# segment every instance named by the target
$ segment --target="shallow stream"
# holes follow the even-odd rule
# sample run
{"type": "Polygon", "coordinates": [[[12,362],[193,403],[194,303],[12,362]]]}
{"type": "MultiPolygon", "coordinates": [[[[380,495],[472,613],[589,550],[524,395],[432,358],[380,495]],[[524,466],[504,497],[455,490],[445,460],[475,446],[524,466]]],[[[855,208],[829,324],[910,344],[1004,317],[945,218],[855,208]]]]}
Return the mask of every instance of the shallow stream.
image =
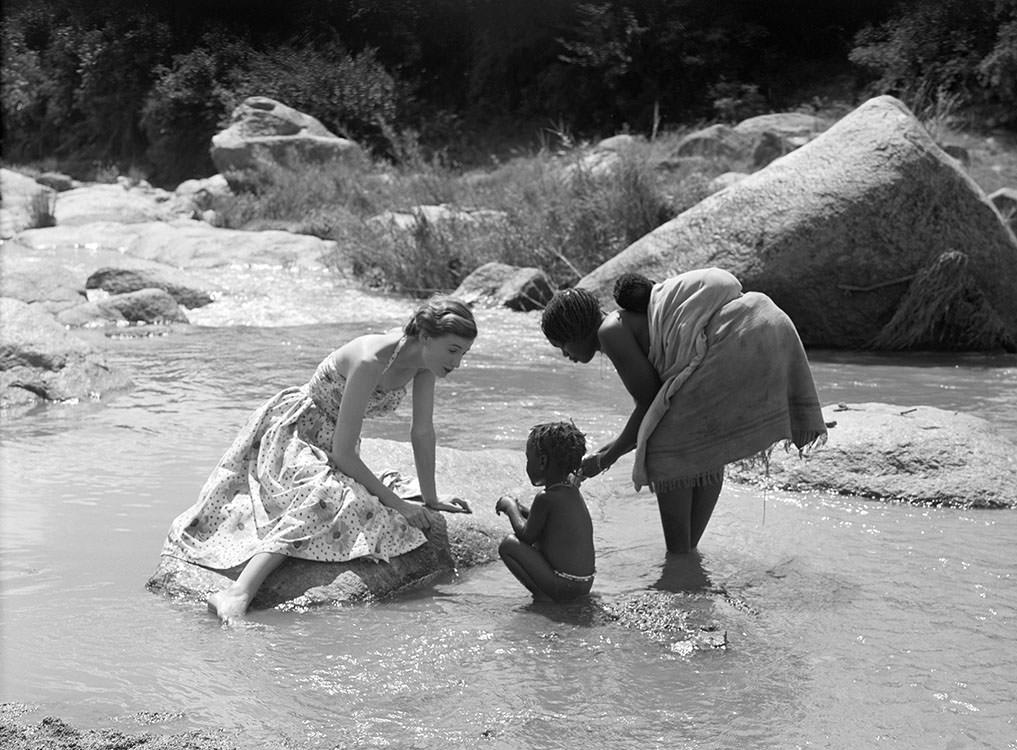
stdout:
{"type": "MultiPolygon", "coordinates": [[[[165,599],[144,589],[171,519],[192,502],[206,476],[252,408],[282,387],[305,381],[321,357],[352,334],[399,325],[414,303],[324,283],[295,295],[270,295],[252,276],[250,297],[193,312],[194,325],[109,339],[110,361],[131,371],[136,387],[101,403],[51,407],[4,424],[0,447],[0,700],[27,702],[80,728],[133,728],[138,715],[154,712],[163,720],[145,728],[156,733],[222,726],[245,748],[463,747],[572,748],[593,742],[604,748],[1017,748],[1017,560],[1017,513],[910,507],[828,495],[791,495],[727,485],[701,547],[701,566],[677,566],[666,558],[652,494],[631,491],[628,460],[584,486],[595,523],[599,562],[594,594],[605,599],[651,588],[722,587],[749,608],[706,599],[707,615],[727,632],[728,649],[682,655],[631,630],[593,622],[587,608],[536,605],[500,564],[484,565],[407,597],[366,606],[252,613],[250,627],[223,629],[198,603],[165,599]]],[[[597,445],[620,426],[629,403],[607,362],[573,366],[542,341],[534,314],[482,312],[481,335],[464,368],[439,386],[436,420],[441,444],[458,448],[503,447],[521,451],[529,425],[553,417],[572,417],[597,445]]],[[[965,410],[990,419],[1017,441],[1017,357],[885,356],[821,352],[809,352],[823,403],[874,401],[965,410]]],[[[408,409],[369,428],[368,436],[406,439],[408,409]]]]}

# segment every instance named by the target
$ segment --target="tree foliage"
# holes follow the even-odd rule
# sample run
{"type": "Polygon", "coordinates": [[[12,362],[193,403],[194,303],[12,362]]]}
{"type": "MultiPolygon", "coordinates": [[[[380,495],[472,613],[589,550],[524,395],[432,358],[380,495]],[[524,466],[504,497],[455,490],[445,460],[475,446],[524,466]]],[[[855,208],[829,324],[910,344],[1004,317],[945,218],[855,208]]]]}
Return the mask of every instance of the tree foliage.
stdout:
{"type": "Polygon", "coordinates": [[[991,2],[972,2],[968,0],[908,0],[900,4],[897,15],[883,24],[865,27],[857,35],[850,59],[876,76],[871,85],[873,92],[897,94],[919,113],[937,106],[947,96],[961,106],[992,113],[990,117],[1001,124],[1017,125],[1017,0],[995,0],[991,2]]]}
{"type": "Polygon", "coordinates": [[[835,73],[850,82],[869,83],[869,91],[895,93],[919,109],[945,96],[976,109],[985,120],[1013,123],[1017,112],[1017,0],[905,0],[894,6],[882,0],[596,0],[289,0],[284,13],[270,0],[9,0],[4,5],[2,102],[5,158],[144,165],[158,181],[169,182],[209,171],[208,141],[236,103],[249,94],[269,95],[380,151],[392,152],[393,137],[417,131],[430,140],[462,136],[461,122],[555,122],[577,135],[602,136],[626,129],[641,132],[718,117],[736,119],[763,111],[793,107],[811,96],[809,86],[835,73]]]}

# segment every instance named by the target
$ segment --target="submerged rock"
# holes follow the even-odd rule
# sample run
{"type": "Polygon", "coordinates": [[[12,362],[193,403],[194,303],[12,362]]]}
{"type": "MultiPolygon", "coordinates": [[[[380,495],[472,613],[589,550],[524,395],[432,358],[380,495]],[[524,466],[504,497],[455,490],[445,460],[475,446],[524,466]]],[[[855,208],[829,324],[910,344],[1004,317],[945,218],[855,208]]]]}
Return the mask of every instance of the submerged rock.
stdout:
{"type": "Polygon", "coordinates": [[[802,461],[794,452],[774,451],[770,457],[768,477],[760,481],[759,471],[736,465],[729,466],[729,477],[736,481],[767,482],[784,489],[832,491],[836,493],[910,504],[975,508],[1017,507],[1017,446],[996,432],[988,421],[975,416],[926,406],[907,407],[881,403],[855,403],[826,406],[823,411],[829,430],[827,443],[802,461]]]}
{"type": "Polygon", "coordinates": [[[162,289],[171,295],[179,304],[189,308],[197,308],[211,303],[213,298],[210,292],[202,288],[203,282],[175,268],[153,261],[132,260],[130,267],[105,267],[95,270],[85,281],[85,289],[100,289],[110,294],[120,294],[153,288],[162,289]]]}
{"type": "MultiPolygon", "coordinates": [[[[471,503],[473,514],[433,513],[427,543],[384,564],[363,559],[332,563],[288,559],[264,582],[252,606],[290,608],[329,604],[346,604],[382,598],[454,574],[455,570],[498,559],[497,546],[510,529],[508,523],[493,513],[496,498],[503,494],[527,494],[523,457],[516,452],[499,449],[465,451],[438,446],[436,460],[439,491],[459,496],[471,503]]],[[[173,557],[163,556],[147,585],[150,590],[172,596],[201,599],[229,585],[241,572],[242,567],[219,571],[201,567],[173,557]]],[[[364,439],[360,452],[366,463],[376,469],[392,468],[408,476],[414,475],[412,449],[408,444],[380,439],[364,439]]]]}
{"type": "Polygon", "coordinates": [[[726,648],[728,644],[727,633],[722,624],[712,616],[713,607],[724,600],[722,596],[705,593],[650,591],[636,591],[602,602],[601,607],[606,618],[618,625],[641,633],[650,640],[659,644],[672,653],[686,657],[696,651],[707,651],[726,648]]]}

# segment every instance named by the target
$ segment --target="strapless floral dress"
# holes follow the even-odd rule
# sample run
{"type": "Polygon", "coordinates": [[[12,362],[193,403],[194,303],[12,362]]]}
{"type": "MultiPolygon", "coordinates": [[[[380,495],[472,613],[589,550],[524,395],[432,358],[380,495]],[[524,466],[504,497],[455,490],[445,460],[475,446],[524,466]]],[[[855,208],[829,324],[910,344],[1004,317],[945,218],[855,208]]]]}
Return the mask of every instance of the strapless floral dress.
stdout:
{"type": "MultiPolygon", "coordinates": [[[[422,531],[408,524],[403,515],[386,507],[354,479],[338,471],[328,460],[346,379],[337,370],[335,352],[319,365],[310,381],[303,386],[283,389],[254,412],[206,481],[196,503],[173,522],[161,553],[211,568],[224,569],[240,565],[259,552],[271,552],[314,561],[345,561],[362,557],[383,561],[415,549],[427,540],[422,531]]],[[[405,394],[405,387],[390,391],[374,390],[364,416],[375,417],[394,412],[405,394]]],[[[413,494],[399,474],[387,473],[380,477],[400,495],[413,494]]]]}

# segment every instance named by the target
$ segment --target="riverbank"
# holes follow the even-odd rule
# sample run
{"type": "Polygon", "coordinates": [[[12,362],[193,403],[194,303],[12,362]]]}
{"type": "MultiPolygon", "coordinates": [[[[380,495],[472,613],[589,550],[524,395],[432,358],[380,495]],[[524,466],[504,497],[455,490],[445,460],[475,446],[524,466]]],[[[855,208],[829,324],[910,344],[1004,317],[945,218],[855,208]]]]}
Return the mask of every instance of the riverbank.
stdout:
{"type": "Polygon", "coordinates": [[[173,731],[171,726],[183,718],[182,714],[172,715],[144,712],[110,718],[111,729],[80,730],[57,717],[45,714],[39,707],[17,703],[0,703],[0,745],[6,750],[121,750],[126,748],[148,750],[243,750],[236,735],[225,731],[203,730],[173,731]]]}

